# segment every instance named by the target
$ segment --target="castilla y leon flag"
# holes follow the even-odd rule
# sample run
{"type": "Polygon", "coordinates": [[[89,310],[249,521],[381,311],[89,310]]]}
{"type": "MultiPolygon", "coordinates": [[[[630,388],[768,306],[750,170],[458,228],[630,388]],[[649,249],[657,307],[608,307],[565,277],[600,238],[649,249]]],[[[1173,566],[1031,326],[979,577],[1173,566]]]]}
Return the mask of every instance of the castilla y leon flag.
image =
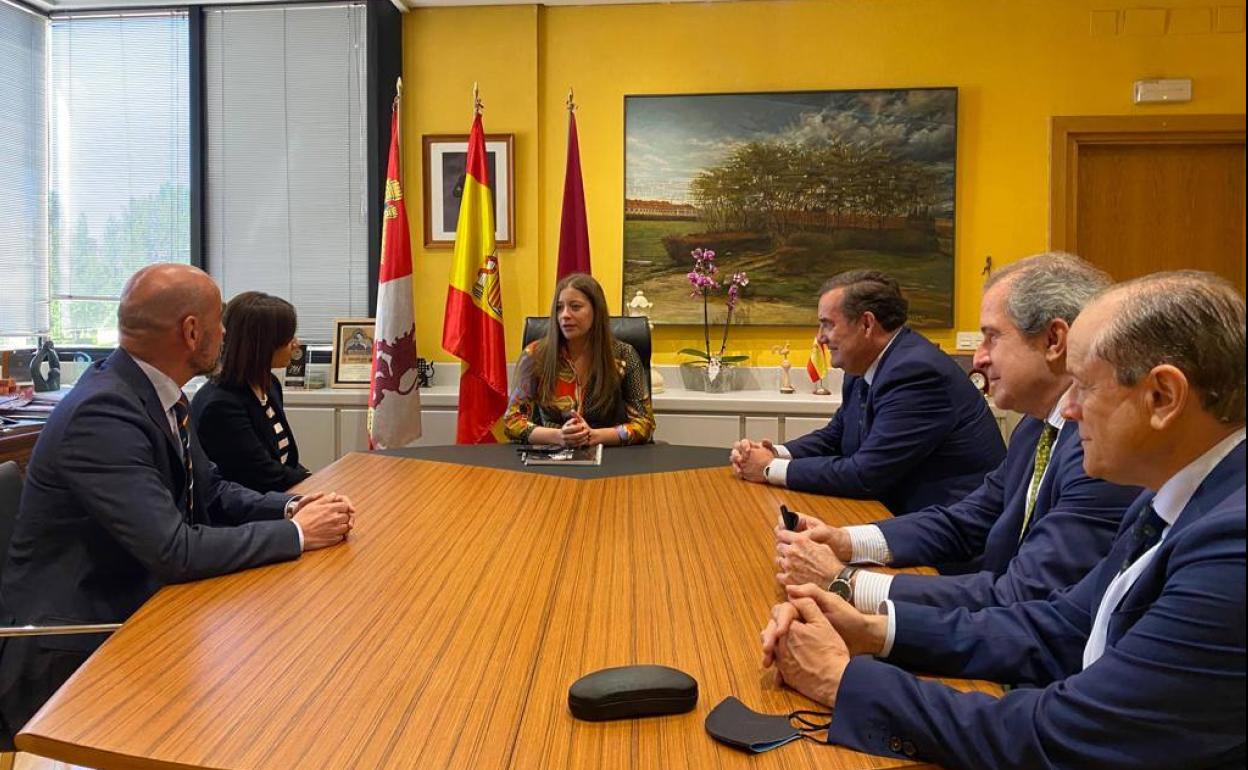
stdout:
{"type": "Polygon", "coordinates": [[[399,95],[395,97],[391,125],[392,133],[385,190],[375,334],[369,404],[368,423],[370,449],[401,447],[419,438],[422,434],[420,397],[416,386],[417,376],[411,252],[407,219],[400,181],[399,95]]]}
{"type": "Polygon", "coordinates": [[[806,367],[808,375],[812,382],[817,382],[826,376],[828,370],[827,351],[816,336],[813,342],[809,358],[806,367]]]}
{"type": "Polygon", "coordinates": [[[469,138],[464,181],[455,239],[454,254],[446,302],[442,345],[447,351],[462,360],[457,427],[457,444],[499,443],[503,440],[501,421],[507,402],[506,356],[499,266],[495,242],[494,208],[489,183],[485,143],[480,111],[474,117],[469,138]]]}
{"type": "Polygon", "coordinates": [[[569,124],[565,178],[556,281],[571,273],[591,274],[590,254],[585,199],[579,154],[579,144],[574,109],[569,94],[569,124]]]}

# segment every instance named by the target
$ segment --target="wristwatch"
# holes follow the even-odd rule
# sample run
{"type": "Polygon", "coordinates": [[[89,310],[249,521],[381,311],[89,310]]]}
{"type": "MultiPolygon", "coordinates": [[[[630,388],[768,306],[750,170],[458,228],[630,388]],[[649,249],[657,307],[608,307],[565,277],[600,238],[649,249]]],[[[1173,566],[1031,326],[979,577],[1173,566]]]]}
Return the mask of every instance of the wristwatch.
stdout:
{"type": "Polygon", "coordinates": [[[852,578],[859,568],[846,566],[840,572],[829,584],[827,588],[828,591],[840,597],[847,602],[852,603],[853,591],[853,587],[852,578]]]}

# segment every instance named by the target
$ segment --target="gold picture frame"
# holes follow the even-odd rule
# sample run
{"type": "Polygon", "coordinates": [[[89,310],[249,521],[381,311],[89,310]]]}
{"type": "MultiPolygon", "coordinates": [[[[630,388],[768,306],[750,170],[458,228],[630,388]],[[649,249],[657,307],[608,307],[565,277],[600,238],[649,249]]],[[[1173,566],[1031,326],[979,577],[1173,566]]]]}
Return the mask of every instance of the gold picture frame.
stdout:
{"type": "Polygon", "coordinates": [[[376,327],[375,318],[334,318],[334,333],[331,363],[331,388],[358,388],[365,389],[370,387],[372,375],[372,362],[376,327]]]}

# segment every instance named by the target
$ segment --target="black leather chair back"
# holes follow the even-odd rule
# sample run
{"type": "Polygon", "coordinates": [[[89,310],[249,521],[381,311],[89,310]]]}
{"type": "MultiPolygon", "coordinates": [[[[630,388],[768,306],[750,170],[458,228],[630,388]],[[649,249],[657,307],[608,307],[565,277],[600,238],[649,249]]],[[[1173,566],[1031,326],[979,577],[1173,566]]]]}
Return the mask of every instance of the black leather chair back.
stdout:
{"type": "Polygon", "coordinates": [[[22,475],[15,461],[0,463],[0,570],[2,570],[7,557],[8,550],[18,514],[20,498],[22,487],[22,475]]]}
{"type": "MultiPolygon", "coordinates": [[[[648,393],[651,393],[651,375],[650,371],[651,349],[650,329],[646,317],[611,316],[610,323],[613,335],[619,340],[631,345],[637,352],[641,360],[648,393]]],[[[526,347],[534,341],[545,337],[548,327],[549,317],[526,317],[524,326],[522,347],[526,347]]]]}

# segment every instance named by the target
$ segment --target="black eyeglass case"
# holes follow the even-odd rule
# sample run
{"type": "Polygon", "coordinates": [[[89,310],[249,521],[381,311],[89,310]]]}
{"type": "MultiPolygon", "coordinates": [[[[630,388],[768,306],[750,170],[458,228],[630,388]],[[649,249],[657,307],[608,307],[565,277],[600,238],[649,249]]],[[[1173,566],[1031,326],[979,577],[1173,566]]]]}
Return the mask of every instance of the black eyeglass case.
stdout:
{"type": "Polygon", "coordinates": [[[590,721],[602,721],[682,713],[692,710],[696,705],[698,693],[696,681],[685,673],[669,667],[656,665],[638,665],[603,669],[586,675],[575,682],[568,691],[568,707],[575,718],[590,721]]]}

